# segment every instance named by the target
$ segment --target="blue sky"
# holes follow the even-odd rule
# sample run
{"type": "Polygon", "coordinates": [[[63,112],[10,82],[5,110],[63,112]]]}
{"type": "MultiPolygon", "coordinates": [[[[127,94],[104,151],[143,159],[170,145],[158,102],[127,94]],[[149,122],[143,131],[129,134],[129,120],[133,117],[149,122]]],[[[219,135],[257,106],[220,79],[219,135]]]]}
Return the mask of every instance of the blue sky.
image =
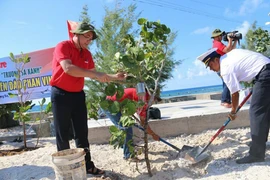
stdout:
{"type": "MultiPolygon", "coordinates": [[[[229,0],[225,1],[207,0],[118,0],[118,6],[125,7],[132,3],[137,3],[137,13],[141,12],[141,16],[149,20],[154,21],[160,20],[160,22],[165,24],[173,30],[178,32],[178,36],[174,43],[175,51],[174,59],[183,59],[182,64],[175,69],[173,73],[173,78],[167,82],[164,90],[180,89],[222,84],[220,78],[214,73],[205,68],[202,63],[195,58],[212,46],[211,33],[215,28],[219,28],[225,31],[239,30],[244,36],[252,22],[257,21],[258,26],[264,29],[270,30],[270,25],[265,25],[270,19],[270,0],[229,0]]],[[[105,11],[103,7],[116,8],[116,0],[18,0],[0,0],[0,10],[1,24],[0,22],[1,40],[0,57],[8,57],[10,52],[17,54],[21,52],[26,53],[55,46],[60,41],[68,39],[66,20],[78,21],[84,5],[88,5],[89,11],[88,13],[97,29],[101,26],[105,11]]]]}

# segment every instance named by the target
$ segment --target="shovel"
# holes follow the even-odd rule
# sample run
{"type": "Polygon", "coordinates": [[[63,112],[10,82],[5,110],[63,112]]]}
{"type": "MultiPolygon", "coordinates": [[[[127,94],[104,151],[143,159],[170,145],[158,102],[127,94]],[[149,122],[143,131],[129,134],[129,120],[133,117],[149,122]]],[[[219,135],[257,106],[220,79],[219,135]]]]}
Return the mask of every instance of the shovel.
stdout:
{"type": "MultiPolygon", "coordinates": [[[[216,133],[211,139],[209,143],[203,148],[198,146],[186,153],[188,154],[185,155],[185,159],[187,159],[191,161],[195,164],[199,162],[207,159],[210,155],[208,152],[205,152],[206,150],[209,146],[214,140],[224,129],[231,120],[229,117],[228,119],[223,125],[216,133]]],[[[243,105],[244,105],[251,95],[252,93],[252,91],[250,91],[250,92],[244,99],[238,107],[236,111],[236,114],[240,109],[243,105]]]]}
{"type": "MultiPolygon", "coordinates": [[[[192,149],[195,148],[187,145],[184,145],[181,149],[168,142],[161,138],[159,138],[159,142],[160,141],[166,144],[179,152],[179,153],[183,151],[192,149]]],[[[134,126],[143,131],[145,131],[144,128],[136,124],[134,124],[134,126]]]]}

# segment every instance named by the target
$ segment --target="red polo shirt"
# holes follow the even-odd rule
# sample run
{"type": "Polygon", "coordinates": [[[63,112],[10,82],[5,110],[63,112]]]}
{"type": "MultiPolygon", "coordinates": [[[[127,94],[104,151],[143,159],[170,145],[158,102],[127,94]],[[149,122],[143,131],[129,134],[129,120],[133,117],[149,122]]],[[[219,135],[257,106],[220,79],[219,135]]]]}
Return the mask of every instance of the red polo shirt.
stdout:
{"type": "Polygon", "coordinates": [[[221,56],[225,54],[223,51],[223,49],[226,47],[222,42],[215,40],[213,42],[213,48],[217,48],[217,53],[221,55],[221,56]]]}
{"type": "MultiPolygon", "coordinates": [[[[139,100],[137,94],[136,89],[134,88],[128,88],[124,89],[124,94],[120,100],[117,101],[121,102],[126,99],[131,99],[129,100],[137,101],[139,100]]],[[[148,93],[145,94],[145,100],[144,98],[145,104],[142,109],[138,109],[137,112],[140,116],[145,117],[146,117],[147,113],[146,115],[146,110],[148,105],[147,103],[150,97],[148,93]]],[[[113,101],[116,101],[117,100],[116,95],[112,96],[108,96],[107,99],[109,99],[113,101]]]]}
{"type": "Polygon", "coordinates": [[[64,41],[59,43],[55,48],[53,57],[52,66],[52,77],[50,81],[50,85],[58,87],[66,91],[71,92],[79,92],[83,89],[84,85],[84,77],[76,77],[66,74],[59,63],[63,60],[71,60],[72,64],[85,69],[91,69],[95,68],[95,65],[93,61],[92,56],[89,50],[85,49],[81,51],[77,48],[72,40],[67,40],[69,41],[64,41]]]}

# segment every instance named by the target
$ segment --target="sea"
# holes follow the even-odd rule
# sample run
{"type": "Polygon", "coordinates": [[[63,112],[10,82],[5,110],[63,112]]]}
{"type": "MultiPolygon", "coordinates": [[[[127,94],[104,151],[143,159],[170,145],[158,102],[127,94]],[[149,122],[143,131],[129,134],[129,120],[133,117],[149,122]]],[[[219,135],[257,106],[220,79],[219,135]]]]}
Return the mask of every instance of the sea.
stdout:
{"type": "Polygon", "coordinates": [[[222,85],[213,85],[213,86],[195,87],[196,88],[179,89],[166,91],[162,91],[161,94],[161,98],[165,99],[168,98],[177,97],[193,95],[200,94],[209,93],[222,92],[223,88],[222,85]]]}
{"type": "MultiPolygon", "coordinates": [[[[164,91],[161,92],[161,98],[165,99],[169,98],[176,97],[186,96],[199,94],[210,93],[222,92],[223,88],[222,85],[215,85],[211,86],[197,87],[194,88],[180,89],[164,91]]],[[[40,112],[40,107],[37,103],[30,111],[31,112],[40,112]]],[[[44,105],[43,107],[44,111],[46,109],[46,105],[44,105]]]]}

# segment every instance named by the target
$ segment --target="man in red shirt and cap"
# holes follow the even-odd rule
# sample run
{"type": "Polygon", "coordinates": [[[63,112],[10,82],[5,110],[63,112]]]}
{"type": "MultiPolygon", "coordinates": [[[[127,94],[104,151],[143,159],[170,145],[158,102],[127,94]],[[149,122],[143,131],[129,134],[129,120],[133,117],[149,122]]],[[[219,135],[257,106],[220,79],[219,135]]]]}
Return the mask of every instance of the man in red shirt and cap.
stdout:
{"type": "MultiPolygon", "coordinates": [[[[123,147],[124,155],[124,159],[129,160],[136,160],[131,155],[130,150],[129,152],[128,142],[133,140],[132,139],[133,133],[132,127],[123,127],[120,121],[122,115],[121,112],[116,113],[118,114],[113,114],[109,111],[103,110],[106,115],[114,124],[118,129],[126,131],[126,137],[125,142],[123,147]]],[[[121,99],[117,100],[116,95],[112,96],[108,96],[107,99],[114,101],[118,101],[121,102],[125,100],[125,99],[129,99],[133,101],[139,101],[139,97],[137,94],[136,88],[128,88],[124,89],[124,94],[121,99]]],[[[148,102],[150,98],[149,94],[146,89],[146,92],[142,99],[145,103],[143,107],[138,109],[137,110],[137,114],[138,114],[140,118],[140,122],[141,126],[143,126],[145,122],[147,115],[148,102]]],[[[159,141],[160,137],[152,131],[152,130],[148,124],[147,131],[147,133],[151,135],[152,136],[154,140],[159,141]]],[[[161,101],[161,100],[157,95],[155,98],[156,101],[161,101]]]]}
{"type": "MultiPolygon", "coordinates": [[[[211,39],[212,37],[213,39],[213,48],[217,48],[217,53],[221,55],[221,56],[231,51],[231,50],[236,48],[236,45],[238,41],[236,40],[233,41],[231,37],[231,34],[227,34],[228,42],[227,46],[222,43],[222,39],[225,33],[226,32],[219,30],[221,29],[215,29],[212,33],[211,39]]],[[[222,79],[223,86],[223,90],[221,100],[221,105],[225,107],[230,108],[232,107],[231,102],[231,95],[229,90],[227,86],[222,79]]],[[[220,77],[219,71],[218,74],[220,77]]]]}
{"type": "Polygon", "coordinates": [[[54,124],[56,135],[57,150],[59,151],[71,148],[70,147],[69,142],[69,131],[70,127],[73,127],[74,137],[77,148],[84,148],[86,151],[85,161],[86,159],[86,169],[87,173],[96,175],[103,174],[105,172],[95,167],[94,163],[91,161],[91,157],[89,149],[87,118],[87,111],[85,101],[85,94],[83,90],[84,84],[84,78],[86,77],[97,80],[101,82],[107,82],[115,80],[124,80],[126,76],[122,73],[115,74],[113,75],[95,71],[95,65],[88,47],[91,41],[97,38],[97,36],[93,26],[87,23],[79,23],[76,29],[71,31],[74,35],[71,40],[60,42],[55,48],[52,64],[52,77],[50,83],[52,87],[51,92],[51,98],[54,120],[54,124]]]}

